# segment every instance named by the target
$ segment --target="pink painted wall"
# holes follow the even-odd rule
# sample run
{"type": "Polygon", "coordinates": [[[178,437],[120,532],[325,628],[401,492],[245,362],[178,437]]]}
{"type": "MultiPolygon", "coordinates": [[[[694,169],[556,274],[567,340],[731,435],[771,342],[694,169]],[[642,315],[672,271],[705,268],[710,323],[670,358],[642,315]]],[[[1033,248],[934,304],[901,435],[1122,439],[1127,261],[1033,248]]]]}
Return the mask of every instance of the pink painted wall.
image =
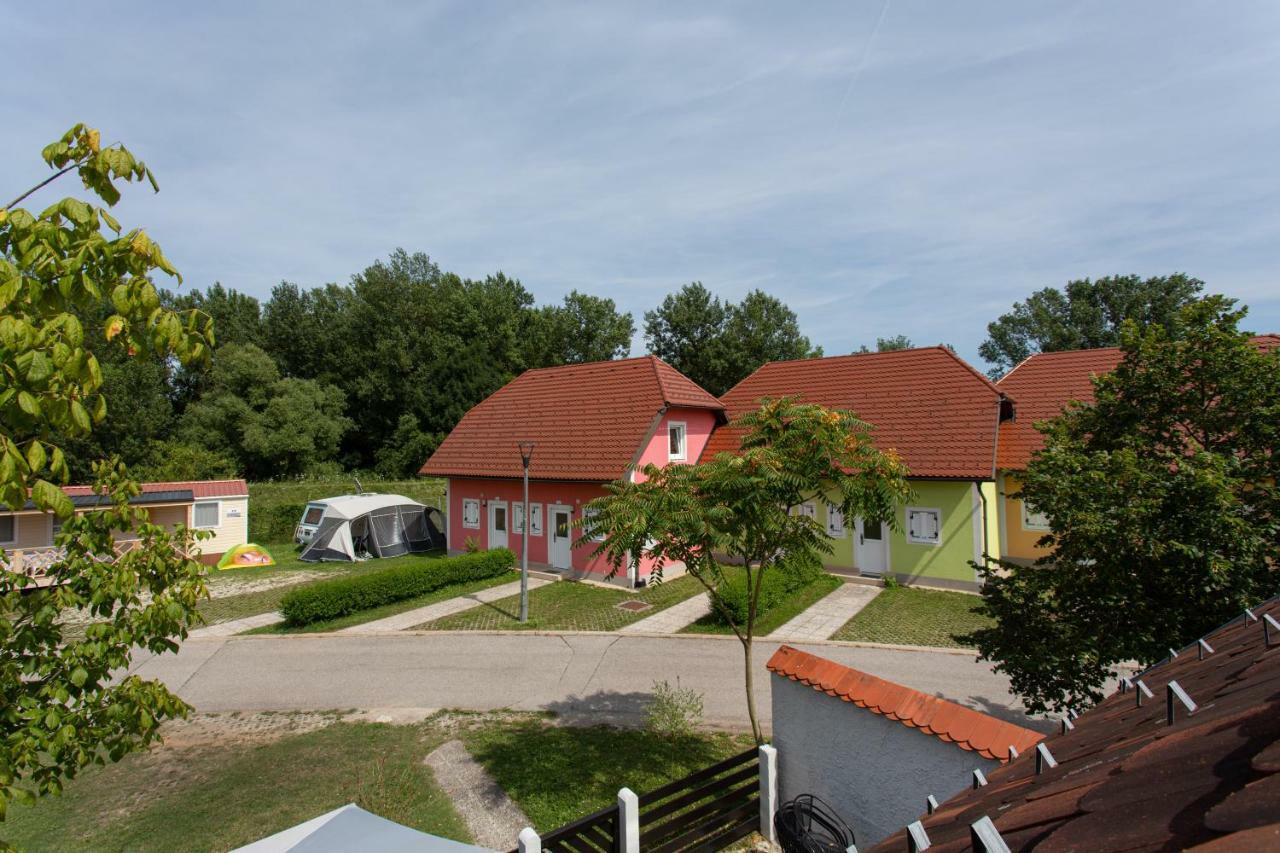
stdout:
{"type": "MultiPolygon", "coordinates": [[[[641,454],[638,467],[643,467],[650,464],[665,466],[669,461],[668,426],[671,421],[686,423],[686,465],[697,462],[710,437],[716,422],[714,413],[706,410],[672,408],[663,418],[649,443],[641,454]]],[[[637,473],[636,482],[644,481],[643,475],[637,473]]]]}
{"type": "MultiPolygon", "coordinates": [[[[474,539],[481,549],[489,548],[489,505],[491,501],[506,501],[509,515],[514,505],[522,501],[522,484],[521,480],[450,478],[449,483],[448,508],[448,536],[450,551],[464,550],[467,539],[474,539]],[[463,526],[463,499],[481,500],[479,528],[468,528],[463,526]]],[[[531,563],[550,565],[549,552],[551,519],[550,506],[556,504],[570,506],[575,523],[582,518],[582,506],[605,493],[602,484],[548,481],[531,481],[529,502],[543,505],[543,529],[541,535],[529,535],[529,559],[531,563]]],[[[665,415],[654,435],[641,455],[641,464],[668,465],[668,421],[686,423],[686,457],[689,464],[697,461],[715,426],[715,414],[704,410],[674,409],[665,415]]],[[[592,557],[593,546],[588,545],[571,549],[571,563],[574,570],[589,573],[603,580],[611,568],[603,558],[592,557]]],[[[522,536],[516,532],[513,518],[509,524],[508,547],[520,559],[522,536]]],[[[642,580],[650,574],[651,560],[641,560],[638,577],[642,580]]],[[[614,580],[625,580],[625,575],[614,580]]]]}

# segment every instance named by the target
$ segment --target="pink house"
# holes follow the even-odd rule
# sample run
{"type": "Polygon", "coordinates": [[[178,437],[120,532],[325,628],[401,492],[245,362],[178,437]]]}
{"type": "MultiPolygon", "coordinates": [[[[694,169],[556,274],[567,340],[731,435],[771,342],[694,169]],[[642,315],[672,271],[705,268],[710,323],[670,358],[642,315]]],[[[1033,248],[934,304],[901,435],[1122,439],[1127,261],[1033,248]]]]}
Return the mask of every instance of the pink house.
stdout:
{"type": "MultiPolygon", "coordinates": [[[[580,520],[588,502],[604,493],[604,483],[640,475],[637,470],[646,465],[686,464],[698,461],[715,426],[724,423],[723,407],[715,397],[655,356],[528,370],[468,412],[422,468],[423,475],[447,478],[448,539],[451,552],[462,551],[469,540],[484,549],[506,546],[520,556],[523,528],[521,441],[534,443],[530,473],[529,564],[603,581],[611,568],[604,560],[592,557],[593,546],[573,547],[579,533],[573,522],[580,520]]],[[[635,587],[646,583],[651,567],[643,562],[611,582],[635,587]]]]}

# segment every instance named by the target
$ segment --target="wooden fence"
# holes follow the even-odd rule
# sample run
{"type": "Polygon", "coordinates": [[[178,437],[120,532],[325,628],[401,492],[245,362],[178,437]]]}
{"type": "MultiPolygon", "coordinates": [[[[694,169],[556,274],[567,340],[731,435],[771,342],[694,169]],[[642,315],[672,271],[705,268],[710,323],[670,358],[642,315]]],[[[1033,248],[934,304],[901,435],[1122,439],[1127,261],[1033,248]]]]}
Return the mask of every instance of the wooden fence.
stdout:
{"type": "Polygon", "coordinates": [[[618,803],[565,825],[540,838],[530,828],[522,832],[519,845],[512,853],[537,853],[541,850],[570,853],[699,853],[721,850],[757,830],[772,839],[772,817],[776,809],[776,751],[767,746],[747,751],[639,796],[624,788],[619,792],[618,803]]]}

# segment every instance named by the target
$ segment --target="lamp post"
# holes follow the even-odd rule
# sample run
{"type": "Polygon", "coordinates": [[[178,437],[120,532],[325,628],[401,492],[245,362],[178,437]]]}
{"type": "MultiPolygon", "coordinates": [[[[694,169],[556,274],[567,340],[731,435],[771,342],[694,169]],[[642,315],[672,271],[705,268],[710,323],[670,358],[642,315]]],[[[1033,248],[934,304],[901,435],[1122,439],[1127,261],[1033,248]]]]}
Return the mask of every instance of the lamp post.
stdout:
{"type": "Polygon", "coordinates": [[[529,514],[529,468],[534,448],[534,441],[520,441],[518,445],[521,457],[523,470],[523,498],[522,521],[521,556],[520,607],[519,620],[522,624],[527,622],[528,612],[528,563],[529,531],[531,520],[529,514]]]}

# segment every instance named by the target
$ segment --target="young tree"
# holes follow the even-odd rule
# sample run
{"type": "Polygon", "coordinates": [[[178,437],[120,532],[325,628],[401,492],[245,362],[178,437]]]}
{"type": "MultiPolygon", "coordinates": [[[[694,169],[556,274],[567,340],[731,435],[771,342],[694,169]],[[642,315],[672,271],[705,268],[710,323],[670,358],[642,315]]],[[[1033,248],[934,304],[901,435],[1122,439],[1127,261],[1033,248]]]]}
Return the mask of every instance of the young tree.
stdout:
{"type": "Polygon", "coordinates": [[[1048,441],[1027,470],[1021,497],[1048,517],[1053,531],[1041,540],[1055,551],[1030,568],[1004,564],[987,570],[983,608],[997,623],[972,635],[983,657],[997,663],[1032,711],[1078,707],[1096,702],[1114,663],[1130,660],[1150,664],[1241,612],[1244,607],[1275,594],[1280,514],[1280,352],[1260,352],[1237,327],[1245,313],[1217,295],[1188,305],[1178,314],[1179,340],[1160,327],[1126,323],[1121,333],[1123,360],[1113,373],[1095,379],[1095,403],[1074,408],[1042,427],[1048,441]]]}
{"type": "Polygon", "coordinates": [[[1205,283],[1184,274],[1144,278],[1134,275],[1109,276],[1093,281],[1086,279],[1068,282],[1064,292],[1052,286],[1035,292],[1024,302],[1015,303],[1012,310],[988,325],[988,339],[978,348],[982,357],[994,365],[990,373],[995,379],[1033,353],[1116,346],[1123,323],[1128,319],[1141,327],[1161,324],[1171,336],[1177,337],[1179,311],[1198,297],[1205,283]]]}
{"type": "Polygon", "coordinates": [[[909,494],[905,466],[895,454],[874,448],[870,427],[852,414],[784,399],[767,401],[732,426],[744,432],[739,455],[724,453],[698,465],[647,466],[643,483],[619,481],[608,486],[608,495],[591,502],[595,514],[583,526],[582,544],[604,535],[596,550],[608,558],[616,574],[643,553],[656,559],[655,577],[660,583],[663,566],[677,562],[713,593],[725,580],[721,558],[743,565],[748,605],[744,623],[725,607],[720,610],[743,646],[748,711],[756,741],[763,740],[754,703],[752,649],[760,592],[766,575],[812,564],[833,549],[824,527],[795,508],[812,500],[826,501],[849,518],[859,516],[896,524],[896,508],[909,494]]]}
{"type": "Polygon", "coordinates": [[[140,490],[119,468],[104,464],[96,469],[103,510],[74,516],[71,501],[58,485],[69,476],[65,453],[55,437],[87,439],[110,412],[100,358],[109,347],[138,359],[175,357],[189,365],[205,358],[213,337],[210,323],[196,312],[177,313],[165,308],[150,276],[159,271],[177,278],[177,272],[145,231],[124,231],[106,207],[67,197],[34,214],[17,205],[64,174],[75,172],[85,187],[109,207],[119,201],[118,181],[154,180],[146,166],[119,145],[102,146],[99,131],[78,124],[42,152],[54,174],[0,209],[0,507],[14,509],[30,502],[64,521],[59,543],[66,553],[48,569],[54,585],[40,589],[0,553],[0,814],[10,802],[54,792],[86,765],[116,759],[155,740],[161,721],[185,714],[189,708],[161,684],[126,674],[133,648],[170,652],[197,618],[196,603],[205,592],[203,567],[186,555],[191,539],[184,529],[173,532],[145,523],[145,513],[128,503],[140,490]],[[65,631],[58,618],[68,608],[86,608],[97,620],[80,636],[65,631]],[[87,336],[79,317],[95,312],[106,297],[114,308],[101,336],[87,336]],[[134,527],[143,546],[117,556],[113,533],[134,527]]]}

